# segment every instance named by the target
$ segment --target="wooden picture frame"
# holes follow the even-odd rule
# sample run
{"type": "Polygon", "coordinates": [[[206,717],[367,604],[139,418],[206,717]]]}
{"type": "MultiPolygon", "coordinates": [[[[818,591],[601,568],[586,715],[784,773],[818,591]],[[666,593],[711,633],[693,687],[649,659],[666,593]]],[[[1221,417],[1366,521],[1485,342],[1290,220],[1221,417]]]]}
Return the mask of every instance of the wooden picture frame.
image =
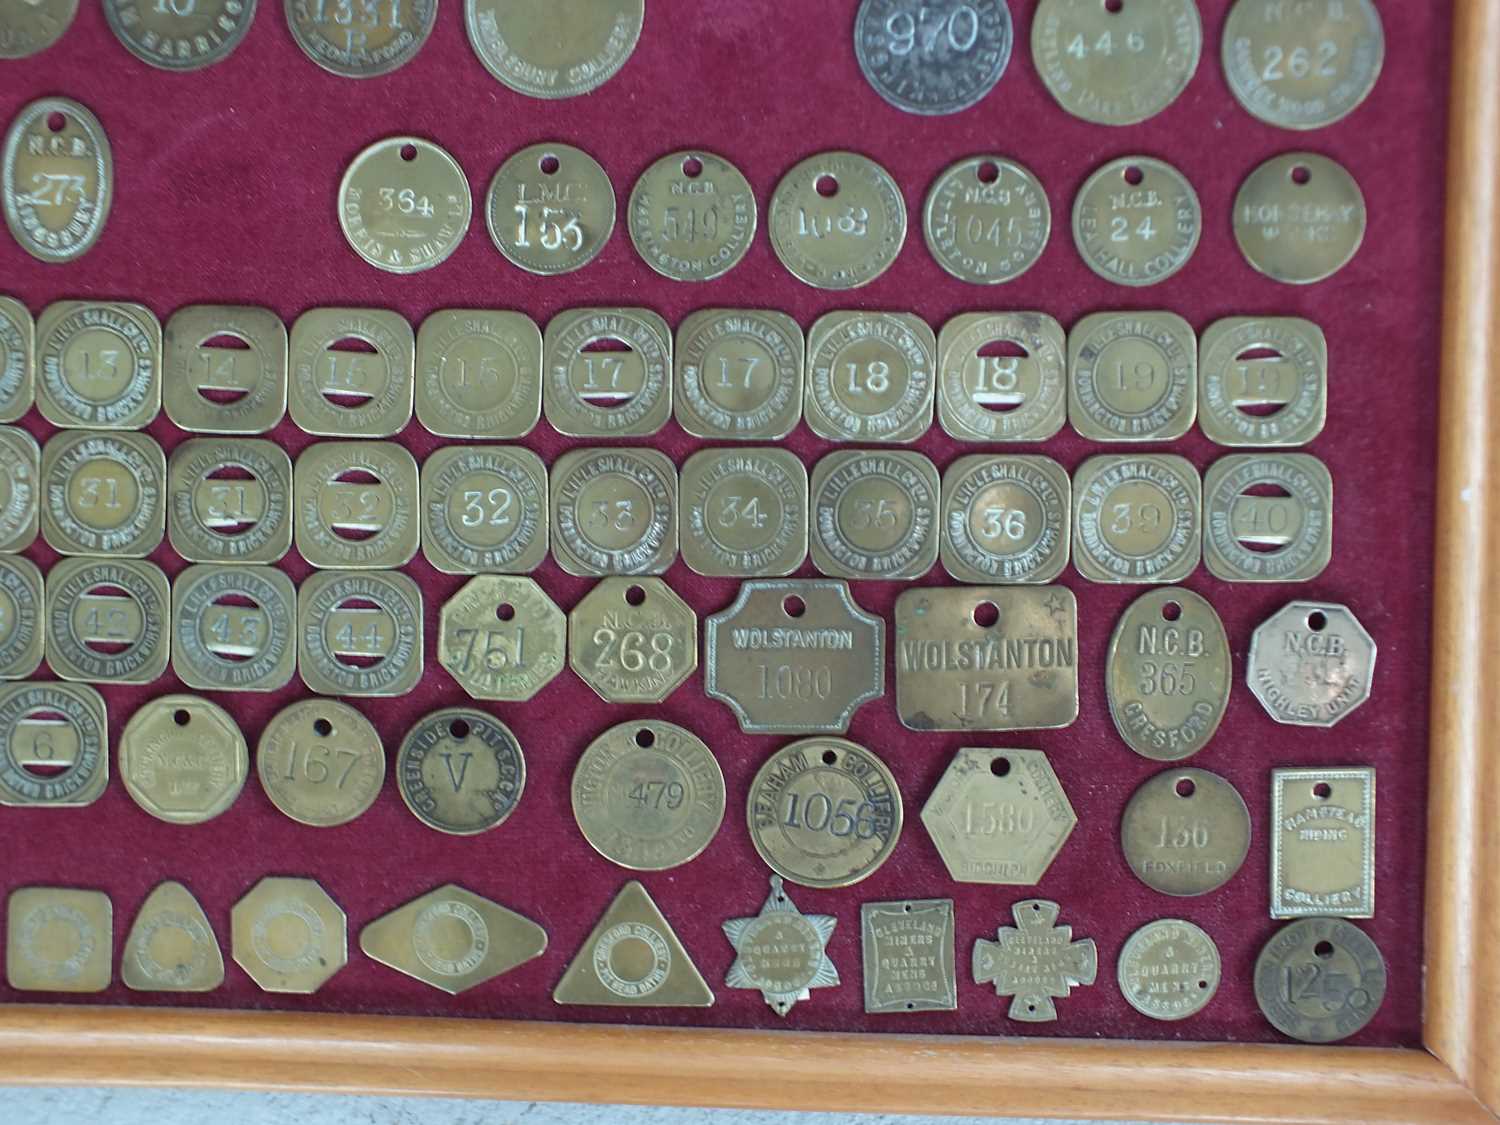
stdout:
{"type": "Polygon", "coordinates": [[[1490,812],[1500,804],[1500,756],[1486,737],[1500,722],[1500,578],[1487,563],[1500,549],[1500,362],[1500,70],[1500,0],[1454,0],[1447,193],[1427,848],[1424,1050],[726,1031],[316,1014],[22,1005],[0,1007],[0,1080],[13,1083],[191,1086],[824,1110],[1030,1115],[1237,1122],[1491,1122],[1500,1106],[1500,962],[1484,946],[1500,938],[1500,826],[1490,812]]]}

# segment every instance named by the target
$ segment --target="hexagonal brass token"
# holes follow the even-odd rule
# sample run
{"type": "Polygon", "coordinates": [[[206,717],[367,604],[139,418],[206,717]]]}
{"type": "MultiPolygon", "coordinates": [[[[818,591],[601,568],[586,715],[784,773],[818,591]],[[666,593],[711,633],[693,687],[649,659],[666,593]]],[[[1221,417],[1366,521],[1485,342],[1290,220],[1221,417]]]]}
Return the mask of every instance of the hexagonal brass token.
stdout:
{"type": "Polygon", "coordinates": [[[35,399],[34,321],[28,308],[18,300],[0,295],[0,422],[15,422],[29,411],[35,399]]]}
{"type": "Polygon", "coordinates": [[[299,553],[314,567],[329,569],[384,569],[402,566],[414,556],[420,543],[419,473],[413,455],[396,442],[316,442],[298,456],[294,470],[294,540],[299,553]]]}
{"type": "Polygon", "coordinates": [[[421,467],[421,547],[426,559],[444,573],[531,573],[545,560],[549,544],[547,468],[538,456],[525,448],[501,446],[448,446],[430,454],[421,467]]]}
{"type": "Polygon", "coordinates": [[[117,430],[141,429],[152,421],[160,411],[162,332],[156,316],[143,305],[123,302],[59,301],[47,307],[38,319],[36,332],[37,406],[43,417],[59,427],[117,430]]]}
{"type": "Polygon", "coordinates": [[[697,667],[697,614],[661,578],[604,578],[577,604],[569,616],[569,663],[575,673],[608,703],[661,703],[693,674],[697,667]]]}
{"type": "Polygon", "coordinates": [[[619,437],[652,435],[662,428],[672,416],[672,336],[665,319],[645,308],[581,308],[561,312],[548,323],[544,336],[545,365],[542,401],[547,420],[562,434],[575,437],[619,437]]]}
{"type": "Polygon", "coordinates": [[[347,920],[343,911],[314,880],[305,878],[265,877],[231,908],[232,957],[265,992],[312,994],[347,963],[347,920]]]}
{"type": "Polygon", "coordinates": [[[1332,603],[1297,601],[1283,607],[1258,627],[1252,636],[1247,671],[1248,687],[1270,716],[1279,723],[1298,726],[1332,727],[1370,698],[1377,654],[1377,644],[1348,607],[1332,603]]]}
{"type": "Polygon", "coordinates": [[[98,992],[108,988],[111,980],[113,935],[111,899],[104,892],[58,887],[23,887],[12,892],[8,899],[6,966],[8,984],[17,991],[98,992]]]}
{"type": "Polygon", "coordinates": [[[186,432],[206,434],[259,434],[276,427],[287,409],[288,336],[281,318],[271,309],[255,307],[194,305],[181,308],[168,319],[164,331],[163,407],[169,419],[186,432]]]}
{"type": "Polygon", "coordinates": [[[960,882],[1028,886],[1038,884],[1073,830],[1078,820],[1045,754],[1034,750],[965,748],[958,751],[921,812],[921,818],[953,879],[960,882]]]}
{"type": "Polygon", "coordinates": [[[438,646],[438,661],[471,697],[479,700],[524,701],[530,699],[562,671],[566,649],[567,618],[539,585],[530,578],[492,575],[471,578],[442,608],[438,646]]]}
{"type": "Polygon", "coordinates": [[[307,433],[326,436],[381,438],[396,434],[413,418],[415,338],[411,326],[400,314],[387,310],[363,308],[320,308],[309,310],[297,319],[291,330],[288,406],[292,420],[307,433]]]}
{"type": "Polygon", "coordinates": [[[40,449],[35,439],[26,430],[10,427],[0,427],[0,552],[9,553],[19,552],[30,546],[38,535],[39,511],[40,449]]]}

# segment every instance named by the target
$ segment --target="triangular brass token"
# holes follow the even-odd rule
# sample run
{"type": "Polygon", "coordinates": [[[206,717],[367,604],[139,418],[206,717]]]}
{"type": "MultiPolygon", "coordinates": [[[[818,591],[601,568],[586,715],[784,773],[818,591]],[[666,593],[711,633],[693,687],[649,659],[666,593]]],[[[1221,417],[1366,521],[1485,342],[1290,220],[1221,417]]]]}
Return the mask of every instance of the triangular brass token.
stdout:
{"type": "Polygon", "coordinates": [[[640,882],[632,880],[621,890],[569,966],[552,996],[557,1004],[668,1007],[710,1007],[714,1001],[713,994],[671,928],[640,882]]]}
{"type": "Polygon", "coordinates": [[[543,953],[549,940],[545,931],[530,919],[452,883],[431,891],[364,926],[359,936],[361,950],[370,958],[453,996],[501,975],[543,953]]]}
{"type": "Polygon", "coordinates": [[[142,905],[127,938],[121,961],[121,980],[132,990],[158,992],[207,992],[219,987],[224,979],[224,964],[220,947],[201,905],[183,884],[167,880],[156,887],[142,905]]]}

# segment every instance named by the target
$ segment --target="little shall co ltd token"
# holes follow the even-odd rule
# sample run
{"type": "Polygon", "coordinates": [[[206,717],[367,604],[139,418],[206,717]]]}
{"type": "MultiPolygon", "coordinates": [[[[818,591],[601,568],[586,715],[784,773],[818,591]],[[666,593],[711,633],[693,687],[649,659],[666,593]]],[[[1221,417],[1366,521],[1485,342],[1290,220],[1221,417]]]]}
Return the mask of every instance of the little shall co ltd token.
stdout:
{"type": "Polygon", "coordinates": [[[805,344],[800,324],[784,313],[765,310],[707,309],[691,313],[678,326],[674,350],[674,406],[678,424],[695,437],[729,440],[778,440],[791,432],[802,418],[805,344]]]}
{"type": "Polygon", "coordinates": [[[43,262],[64,263],[80,257],[99,240],[113,200],[113,165],[109,142],[98,119],[84,106],[64,98],[47,97],[30,103],[21,109],[7,131],[0,160],[0,198],[9,230],[24,251],[43,262]]]}
{"type": "Polygon", "coordinates": [[[544,336],[543,408],[549,423],[567,437],[630,437],[654,435],[672,416],[672,335],[664,318],[645,308],[580,308],[561,312],[548,323],[544,336]]]}
{"type": "Polygon", "coordinates": [[[1054,318],[1037,312],[960,314],[945,323],[938,338],[939,372],[937,403],[939,421],[948,435],[965,442],[1027,442],[1047,440],[1062,428],[1066,415],[1067,354],[1064,331],[1054,318]]]}
{"type": "Polygon", "coordinates": [[[567,622],[561,610],[531,578],[485,575],[471,579],[444,604],[441,613],[438,646],[438,661],[473,699],[525,702],[562,672],[565,656],[567,622]]]}
{"type": "Polygon", "coordinates": [[[1075,473],[1073,483],[1073,543],[1075,568],[1089,581],[1109,583],[1168,583],[1181,581],[1196,569],[1201,557],[1203,530],[1201,483],[1196,470],[1189,461],[1173,454],[1122,456],[1096,456],[1084,462],[1075,473]]]}
{"type": "Polygon", "coordinates": [[[434,143],[417,137],[393,136],[372,144],[354,158],[345,173],[338,190],[339,222],[344,235],[357,254],[376,268],[400,275],[428,270],[449,258],[467,232],[473,207],[466,175],[451,155],[434,143]]]}
{"type": "Polygon", "coordinates": [[[411,453],[398,443],[382,441],[330,441],[311,444],[299,455],[294,468],[295,525],[294,538],[297,550],[311,566],[332,569],[384,569],[402,566],[414,556],[420,543],[419,472],[411,453]]]}
{"type": "Polygon", "coordinates": [[[612,78],[632,55],[641,34],[646,0],[463,0],[468,39],[479,60],[496,79],[514,91],[534,98],[553,99],[573,97],[591,92],[612,78]]]}
{"type": "Polygon", "coordinates": [[[138,59],[158,69],[176,72],[197,70],[228,58],[248,32],[256,10],[256,0],[143,0],[105,0],[103,10],[110,29],[125,48],[138,59]]]}
{"type": "Polygon", "coordinates": [[[389,0],[387,4],[352,7],[343,0],[283,0],[285,16],[290,32],[304,54],[325,71],[346,78],[368,78],[388,74],[409,62],[427,41],[436,20],[437,0],[389,0]]]}
{"type": "Polygon", "coordinates": [[[486,222],[492,241],[509,262],[533,274],[558,275],[579,269],[594,259],[608,242],[616,222],[616,202],[613,186],[605,170],[587,153],[565,144],[545,143],[524,148],[507,159],[491,178],[485,201],[486,222]]]}
{"type": "Polygon", "coordinates": [[[1202,769],[1180,768],[1157,774],[1137,788],[1126,806],[1121,823],[1121,846],[1130,868],[1144,884],[1166,895],[1187,897],[1205,894],[1221,887],[1238,872],[1248,853],[1251,830],[1249,813],[1238,791],[1226,779],[1202,769]]]}
{"type": "Polygon", "coordinates": [[[1315,153],[1297,152],[1280,155],[1263,163],[1243,182],[1234,202],[1233,225],[1237,244],[1252,268],[1274,280],[1297,285],[1316,283],[1336,273],[1351,260],[1363,242],[1367,221],[1364,197],[1356,181],[1339,163],[1315,153]]]}
{"type": "Polygon", "coordinates": [[[1199,423],[1206,437],[1219,445],[1256,447],[1305,445],[1323,431],[1327,415],[1328,345],[1322,329],[1308,320],[1288,317],[1236,317],[1219,320],[1204,330],[1199,342],[1199,423]]]}
{"type": "Polygon", "coordinates": [[[64,558],[52,565],[46,585],[46,656],[49,667],[62,679],[96,683],[151,683],[167,669],[170,644],[170,591],[166,575],[153,562],[129,559],[64,558]]]}
{"type": "Polygon", "coordinates": [[[47,307],[38,319],[36,336],[37,406],[43,417],[56,426],[106,430],[138,430],[155,419],[161,408],[162,331],[155,315],[141,304],[113,302],[61,301],[47,307]]]}
{"type": "Polygon", "coordinates": [[[170,824],[189,825],[207,822],[227,810],[238,797],[248,774],[249,763],[247,742],[233,718],[216,704],[195,695],[178,694],[158,697],[140,706],[121,733],[118,750],[119,770],[129,795],[147,813],[170,824]]]}
{"type": "Polygon", "coordinates": [[[574,608],[569,616],[568,661],[573,671],[607,703],[661,703],[697,670],[697,614],[661,578],[603,578],[574,608]]]}
{"type": "Polygon", "coordinates": [[[34,542],[38,534],[40,503],[40,449],[31,434],[20,428],[0,426],[0,552],[11,553],[22,551],[34,542]]]}
{"type": "Polygon", "coordinates": [[[1167,442],[1181,437],[1191,428],[1197,412],[1197,345],[1192,327],[1182,317],[1166,312],[1098,313],[1080,319],[1069,334],[1069,420],[1079,435],[1100,442],[1167,442]]]}
{"type": "Polygon", "coordinates": [[[916,1011],[952,1011],[957,1009],[954,921],[954,904],[950,898],[861,904],[862,955],[864,974],[864,1010],[868,1013],[896,1013],[916,1011]]]}
{"type": "Polygon", "coordinates": [[[1002,456],[979,454],[956,459],[943,477],[940,555],[945,570],[958,581],[973,583],[1048,583],[1064,571],[1069,555],[1071,519],[1071,482],[1063,466],[1043,456],[1002,456]]]}
{"type": "Polygon", "coordinates": [[[1122,994],[1131,1006],[1148,1017],[1164,1021],[1180,1020],[1198,1014],[1214,996],[1222,976],[1222,966],[1217,947],[1209,935],[1193,923],[1177,919],[1160,919],[1147,924],[1132,934],[1120,951],[1117,961],[1117,979],[1122,994]]]}
{"type": "Polygon", "coordinates": [[[48,545],[61,554],[104,555],[143,558],[155,550],[165,536],[166,461],[160,447],[151,437],[135,432],[106,433],[72,429],[54,434],[43,449],[41,468],[42,488],[41,532],[48,545]]]}
{"type": "Polygon", "coordinates": [[[953,114],[973,106],[994,88],[1007,67],[1013,46],[1013,24],[1006,0],[926,0],[863,0],[856,17],[853,46],[860,69],[876,93],[889,104],[908,113],[927,115],[953,114]]]}
{"type": "Polygon", "coordinates": [[[1226,582],[1306,582],[1320,575],[1332,559],[1332,477],[1322,462],[1309,454],[1285,453],[1229,454],[1209,467],[1203,481],[1203,559],[1211,573],[1226,582]]]}
{"type": "Polygon", "coordinates": [[[1089,177],[1077,194],[1072,215],[1074,241],[1087,266],[1102,278],[1123,286],[1139,287],[1157,284],[1183,269],[1196,250],[1201,233],[1202,217],[1198,195],[1180,171],[1162,161],[1147,156],[1126,156],[1108,162],[1089,177]]]}
{"type": "Polygon", "coordinates": [[[131,990],[155,992],[207,992],[218,988],[224,981],[223,953],[199,902],[183,884],[170,880],[155,886],[140,908],[123,948],[120,967],[121,982],[131,990]]]}
{"type": "Polygon", "coordinates": [[[657,574],[667,571],[678,555],[677,472],[672,460],[656,450],[639,448],[576,449],[559,457],[553,465],[550,483],[553,555],[562,570],[578,576],[621,574],[657,574]]]}
{"type": "Polygon", "coordinates": [[[792,168],[777,185],[770,203],[769,232],[773,250],[785,268],[805,284],[826,290],[847,290],[866,285],[884,273],[894,261],[904,244],[907,228],[906,206],[899,187],[884,168],[860,154],[835,151],[812,156],[792,168]]]}
{"type": "Polygon", "coordinates": [[[753,189],[740,171],[725,159],[702,150],[684,150],[660,158],[644,171],[632,191],[627,212],[630,235],[637,252],[650,268],[663,276],[680,281],[704,281],[723,276],[743,258],[753,241],[758,217],[753,189]]]}
{"type": "Polygon", "coordinates": [[[1271,781],[1271,916],[1276,919],[1309,916],[1374,917],[1375,907],[1376,770],[1372,767],[1318,768],[1274,768],[1271,781]]]}
{"type": "Polygon", "coordinates": [[[0,559],[0,680],[27,679],[36,671],[42,659],[44,646],[44,583],[41,571],[33,562],[21,556],[3,555],[0,559]]]}
{"type": "Polygon", "coordinates": [[[415,376],[415,413],[424,428],[438,436],[480,439],[512,439],[526,436],[540,420],[542,339],[535,322],[521,312],[455,309],[432,312],[423,321],[416,337],[415,376]]]}
{"type": "Polygon", "coordinates": [[[168,485],[172,503],[168,513],[168,535],[174,550],[186,560],[196,562],[275,563],[285,555],[292,544],[292,463],[283,448],[274,441],[252,438],[192,438],[176,446],[168,462],[168,485]]]}
{"type": "Polygon", "coordinates": [[[182,430],[206,434],[260,434],[273,429],[287,411],[288,335],[281,318],[269,308],[194,305],[181,308],[167,320],[164,331],[162,403],[168,418],[182,430]]]}
{"type": "Polygon", "coordinates": [[[737,956],[725,978],[726,987],[758,990],[775,1013],[784,1018],[797,1002],[810,999],[812,988],[835,987],[841,983],[836,969],[827,954],[827,946],[838,920],[830,915],[803,915],[786,893],[781,876],[771,876],[770,893],[758,916],[726,920],[723,930],[737,956]]]}
{"type": "Polygon", "coordinates": [[[1247,678],[1250,689],[1271,717],[1282,724],[1331,728],[1370,698],[1377,653],[1376,643],[1349,609],[1337,604],[1301,601],[1289,603],[1256,629],[1252,637],[1247,678]]]}
{"type": "Polygon", "coordinates": [[[924,576],[939,559],[938,529],[940,482],[936,467],[922,454],[906,451],[837,450],[824,456],[814,468],[810,485],[811,557],[818,570],[829,577],[860,579],[904,579],[924,576]]]}
{"type": "Polygon", "coordinates": [[[106,790],[109,777],[109,737],[104,699],[90,686],[62,682],[12,683],[0,687],[0,805],[12,807],[84,807],[96,801],[106,790]]]}
{"type": "Polygon", "coordinates": [[[996,941],[977,939],[973,950],[972,968],[975,984],[992,984],[998,996],[1011,995],[1008,1018],[1022,1023],[1050,1022],[1058,1019],[1054,1000],[1068,998],[1073,987],[1092,985],[1096,979],[1098,964],[1097,944],[1091,939],[1074,939],[1071,927],[1056,924],[1062,910],[1057,903],[1034,898],[1012,904],[1015,927],[999,927],[996,941]]]}
{"type": "Polygon", "coordinates": [[[312,994],[347,964],[347,916],[314,879],[270,877],[261,879],[231,910],[231,950],[233,959],[265,992],[312,994]]]}
{"type": "Polygon", "coordinates": [[[423,668],[423,602],[420,589],[410,577],[395,571],[316,571],[303,582],[298,594],[298,671],[307,689],[320,695],[399,696],[411,690],[421,679],[423,668]]]}
{"type": "Polygon", "coordinates": [[[1384,998],[1387,985],[1387,969],[1378,947],[1361,929],[1350,922],[1335,918],[1305,918],[1286,925],[1269,940],[1257,959],[1253,978],[1256,1002],[1267,1019],[1283,1035],[1309,1043],[1329,1043],[1348,1038],[1364,1028],[1376,1014],[1384,998]]]}
{"type": "Polygon", "coordinates": [[[0,59],[21,59],[37,54],[56,43],[67,30],[76,15],[79,0],[0,0],[0,59]]]}
{"type": "Polygon", "coordinates": [[[685,563],[698,574],[722,577],[780,577],[798,570],[808,553],[808,479],[801,459],[790,450],[773,448],[703,449],[683,463],[680,483],[682,508],[681,551],[685,563]]]}
{"type": "Polygon", "coordinates": [[[274,805],[293,821],[315,827],[331,827],[348,823],[363,814],[379,796],[386,773],[385,754],[381,738],[371,723],[352,707],[332,700],[303,699],[279,711],[265,726],[256,750],[256,767],[262,787],[274,805]]]}
{"type": "Polygon", "coordinates": [[[290,336],[289,413],[298,427],[309,434],[346,438],[395,436],[412,418],[415,340],[409,323],[397,313],[378,308],[332,308],[309,309],[294,322],[290,336]]]}
{"type": "Polygon", "coordinates": [[[413,815],[434,830],[454,835],[474,835],[496,828],[510,816],[520,800],[526,781],[525,761],[515,737],[505,725],[483,711],[465,708],[451,708],[426,715],[407,733],[396,756],[397,783],[403,800],[413,815]]]}
{"type": "Polygon", "coordinates": [[[21,991],[88,993],[103,991],[110,986],[113,955],[113,920],[111,898],[103,892],[59,887],[22,887],[12,892],[7,901],[6,981],[11,988],[21,991]]]}
{"type": "Polygon", "coordinates": [[[826,313],[809,329],[805,415],[809,428],[819,436],[834,441],[865,442],[905,442],[917,440],[931,427],[936,379],[936,337],[924,320],[911,314],[848,311],[826,313]]]}
{"type": "Polygon", "coordinates": [[[983,155],[963,159],[947,168],[930,188],[924,208],[924,236],[934,260],[956,278],[976,284],[993,285],[1016,279],[1036,263],[1047,244],[1051,229],[1051,210],[1044,188],[1027,168],[1004,157],[983,155]]]}
{"type": "Polygon", "coordinates": [[[435,450],[423,463],[420,478],[422,551],[430,564],[446,573],[532,573],[545,559],[548,547],[547,469],[539,457],[523,447],[452,445],[435,450]]]}
{"type": "Polygon", "coordinates": [[[17,421],[28,412],[35,399],[35,327],[29,309],[20,301],[0,295],[0,423],[17,421]]]}
{"type": "Polygon", "coordinates": [[[274,691],[289,683],[295,673],[297,646],[296,591],[290,578],[276,567],[202,565],[187,567],[172,582],[172,668],[186,686],[202,691],[274,691]]]}

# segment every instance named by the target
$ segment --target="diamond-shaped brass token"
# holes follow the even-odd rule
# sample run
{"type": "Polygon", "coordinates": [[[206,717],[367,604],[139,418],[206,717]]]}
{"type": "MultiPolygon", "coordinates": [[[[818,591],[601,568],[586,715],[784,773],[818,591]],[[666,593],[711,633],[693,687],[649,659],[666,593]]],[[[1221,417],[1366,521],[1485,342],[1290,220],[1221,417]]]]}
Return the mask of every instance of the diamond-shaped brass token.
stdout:
{"type": "Polygon", "coordinates": [[[222,984],[225,972],[221,949],[202,907],[186,886],[173,880],[160,883],[142,904],[127,939],[121,961],[121,979],[126,986],[137,991],[170,992],[207,992],[222,984]]]}
{"type": "Polygon", "coordinates": [[[263,879],[231,909],[233,959],[267,992],[312,994],[347,963],[347,921],[344,912],[313,879],[270,877],[263,879]]]}
{"type": "Polygon", "coordinates": [[[998,928],[997,941],[977,940],[973,952],[973,973],[976,984],[993,983],[998,996],[1012,996],[1008,1017],[1021,1022],[1049,1022],[1058,1018],[1054,1000],[1067,997],[1073,987],[1093,984],[1097,974],[1097,947],[1092,939],[1073,940],[1071,927],[1055,925],[1061,910],[1057,903],[1038,899],[1015,902],[1012,911],[1017,926],[998,928]]]}

